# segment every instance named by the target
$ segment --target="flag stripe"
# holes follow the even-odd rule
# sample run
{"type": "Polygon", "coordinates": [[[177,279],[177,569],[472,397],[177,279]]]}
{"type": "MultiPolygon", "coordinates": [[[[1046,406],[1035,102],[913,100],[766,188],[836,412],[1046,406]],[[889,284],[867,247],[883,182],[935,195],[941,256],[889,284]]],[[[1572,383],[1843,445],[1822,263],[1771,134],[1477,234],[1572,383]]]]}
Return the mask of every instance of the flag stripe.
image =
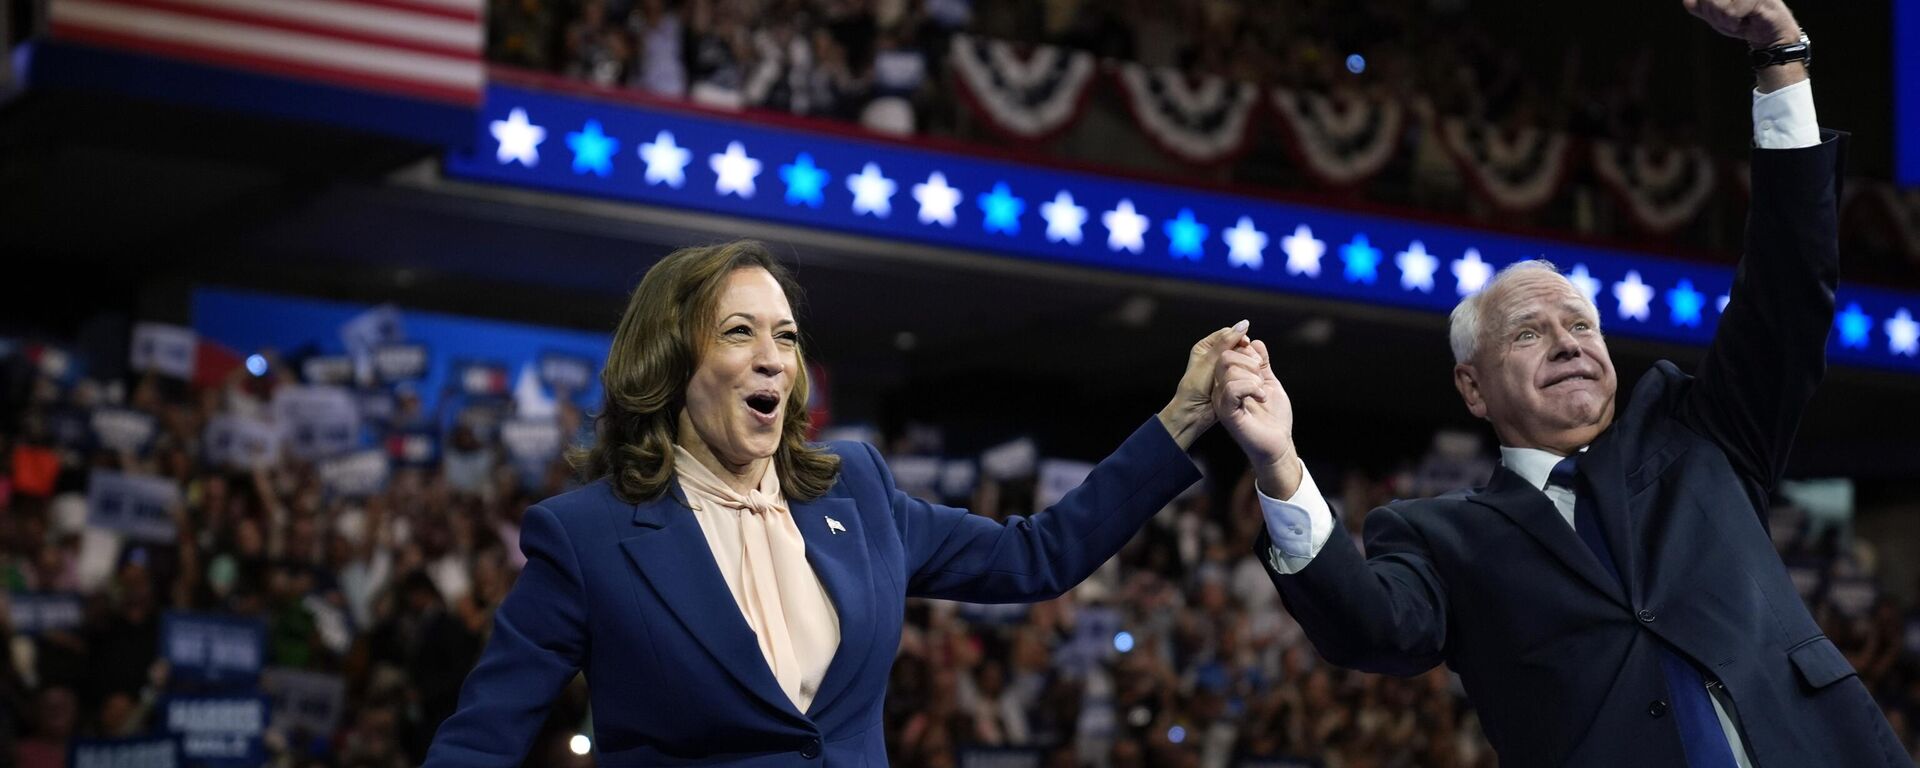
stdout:
{"type": "Polygon", "coordinates": [[[329,73],[328,80],[361,78],[388,91],[402,83],[413,89],[462,94],[460,101],[477,103],[485,74],[477,58],[456,58],[343,40],[330,37],[212,19],[203,14],[188,14],[98,0],[61,0],[52,4],[50,19],[69,33],[83,30],[128,41],[143,39],[159,45],[196,51],[198,57],[223,55],[249,61],[253,67],[275,62],[280,72],[292,69],[329,73]]]}
{"type": "Polygon", "coordinates": [[[386,8],[411,13],[426,14],[457,21],[478,22],[482,19],[482,7],[479,1],[465,2],[458,0],[338,0],[349,4],[371,7],[386,8]]]}
{"type": "Polygon", "coordinates": [[[67,40],[123,50],[148,53],[334,84],[374,90],[466,106],[477,105],[482,98],[478,88],[433,85],[417,80],[396,78],[363,72],[348,72],[328,67],[300,64],[284,58],[243,53],[228,49],[163,41],[146,35],[117,33],[55,20],[50,25],[54,35],[67,40]]]}
{"type": "Polygon", "coordinates": [[[296,3],[283,3],[270,0],[96,0],[115,5],[125,5],[285,31],[310,34],[428,54],[460,58],[478,58],[482,43],[479,25],[379,9],[358,8],[325,0],[306,0],[296,3]]]}

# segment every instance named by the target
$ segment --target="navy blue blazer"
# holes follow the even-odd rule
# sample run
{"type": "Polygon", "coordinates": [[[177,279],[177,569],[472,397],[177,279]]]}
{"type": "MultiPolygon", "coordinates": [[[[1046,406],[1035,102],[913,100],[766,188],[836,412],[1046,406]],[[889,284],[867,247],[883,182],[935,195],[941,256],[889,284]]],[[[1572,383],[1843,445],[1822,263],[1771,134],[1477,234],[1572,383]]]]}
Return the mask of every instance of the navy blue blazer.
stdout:
{"type": "Polygon", "coordinates": [[[1281,596],[1321,655],[1342,666],[1411,676],[1444,661],[1459,675],[1504,766],[1684,766],[1681,744],[1668,709],[1656,643],[1667,643],[1723,684],[1757,767],[1912,765],[1854,668],[1813,620],[1789,578],[1766,529],[1769,494],[1782,473],[1801,414],[1823,374],[1837,270],[1836,205],[1842,140],[1830,133],[1821,146],[1753,152],[1748,246],[1717,333],[1695,376],[1663,360],[1639,381],[1612,425],[1590,446],[1578,465],[1609,527],[1606,532],[1623,584],[1613,579],[1541,491],[1502,467],[1486,488],[1388,504],[1365,520],[1368,558],[1362,559],[1340,525],[1310,564],[1292,576],[1268,570],[1281,596]]]}
{"type": "Polygon", "coordinates": [[[812,563],[837,611],[842,639],[808,712],[800,713],[780,689],[711,555],[702,531],[678,490],[637,506],[618,501],[605,479],[529,508],[520,535],[528,563],[498,611],[486,650],[464,684],[458,709],[437,732],[425,765],[465,768],[520,765],[558,690],[581,670],[589,683],[598,765],[885,766],[887,762],[881,706],[901,635],[905,597],[920,596],[976,602],[1020,602],[1052,599],[1076,585],[1119,550],[1148,519],[1199,478],[1196,468],[1156,419],[1150,419],[1059,503],[1036,515],[1001,522],[913,498],[898,489],[876,450],[862,443],[834,442],[827,447],[842,459],[839,478],[823,498],[789,505],[812,563]],[[828,517],[844,526],[844,534],[829,531],[828,517]]]}

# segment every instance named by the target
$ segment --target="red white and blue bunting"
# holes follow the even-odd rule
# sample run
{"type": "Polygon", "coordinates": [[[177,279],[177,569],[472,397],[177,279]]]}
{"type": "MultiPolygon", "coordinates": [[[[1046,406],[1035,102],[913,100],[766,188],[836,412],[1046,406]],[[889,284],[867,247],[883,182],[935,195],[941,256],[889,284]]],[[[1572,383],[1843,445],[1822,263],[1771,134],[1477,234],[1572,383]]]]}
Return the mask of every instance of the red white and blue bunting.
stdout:
{"type": "Polygon", "coordinates": [[[1310,174],[1324,184],[1337,187],[1348,187],[1366,182],[1389,164],[1399,148],[1404,126],[1404,110],[1400,102],[1374,100],[1344,89],[1331,95],[1278,88],[1272,91],[1271,102],[1279,122],[1291,138],[1290,146],[1295,157],[1310,174]]]}
{"type": "Polygon", "coordinates": [[[993,129],[1013,139],[1041,141],[1069,128],[1083,113],[1098,64],[1092,54],[1050,46],[1039,46],[1023,58],[1010,43],[998,40],[982,41],[967,35],[954,35],[949,56],[961,93],[993,129]]]}
{"type": "Polygon", "coordinates": [[[1549,202],[1562,188],[1570,166],[1571,140],[1563,133],[1527,128],[1514,131],[1457,117],[1430,117],[1427,124],[1478,195],[1501,210],[1516,213],[1533,211],[1549,202]]]}
{"type": "Polygon", "coordinates": [[[1620,201],[1632,220],[1642,229],[1652,234],[1666,234],[1696,219],[1709,201],[1716,186],[1717,167],[1712,157],[1702,148],[1692,147],[1653,151],[1643,146],[1630,147],[1607,141],[1598,141],[1592,147],[1595,173],[1620,201]]]}
{"type": "Polygon", "coordinates": [[[1194,81],[1178,70],[1167,68],[1149,68],[1132,63],[1118,65],[1116,75],[1135,122],[1164,150],[1177,157],[1195,164],[1212,164],[1232,159],[1245,150],[1248,120],[1259,98],[1259,90],[1251,84],[1210,76],[1194,81]]]}

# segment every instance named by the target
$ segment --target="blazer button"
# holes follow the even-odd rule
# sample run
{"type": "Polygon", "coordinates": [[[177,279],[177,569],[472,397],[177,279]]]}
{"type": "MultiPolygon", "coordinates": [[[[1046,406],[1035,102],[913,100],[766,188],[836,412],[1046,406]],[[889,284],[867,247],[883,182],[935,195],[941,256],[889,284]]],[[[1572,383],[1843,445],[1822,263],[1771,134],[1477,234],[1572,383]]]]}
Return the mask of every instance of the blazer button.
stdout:
{"type": "Polygon", "coordinates": [[[1657,699],[1650,702],[1647,709],[1649,716],[1653,718],[1660,718],[1668,711],[1668,703],[1661,699],[1657,699]]]}
{"type": "Polygon", "coordinates": [[[1637,612],[1637,618],[1644,623],[1650,623],[1656,620],[1656,616],[1651,610],[1643,609],[1637,612]]]}
{"type": "Polygon", "coordinates": [[[808,740],[800,749],[799,752],[802,757],[810,760],[818,757],[821,753],[821,743],[818,739],[808,740]]]}

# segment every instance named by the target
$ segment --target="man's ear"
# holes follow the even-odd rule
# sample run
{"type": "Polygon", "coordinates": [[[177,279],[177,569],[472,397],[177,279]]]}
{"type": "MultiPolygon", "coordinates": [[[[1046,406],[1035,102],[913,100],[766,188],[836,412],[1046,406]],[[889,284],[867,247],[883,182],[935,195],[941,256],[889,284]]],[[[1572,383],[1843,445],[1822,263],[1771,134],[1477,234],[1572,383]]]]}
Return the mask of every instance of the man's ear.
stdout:
{"type": "Polygon", "coordinates": [[[1485,400],[1480,390],[1477,379],[1477,372],[1471,363],[1458,363],[1453,370],[1454,383],[1468,409],[1476,418],[1487,419],[1487,409],[1485,400]]]}

